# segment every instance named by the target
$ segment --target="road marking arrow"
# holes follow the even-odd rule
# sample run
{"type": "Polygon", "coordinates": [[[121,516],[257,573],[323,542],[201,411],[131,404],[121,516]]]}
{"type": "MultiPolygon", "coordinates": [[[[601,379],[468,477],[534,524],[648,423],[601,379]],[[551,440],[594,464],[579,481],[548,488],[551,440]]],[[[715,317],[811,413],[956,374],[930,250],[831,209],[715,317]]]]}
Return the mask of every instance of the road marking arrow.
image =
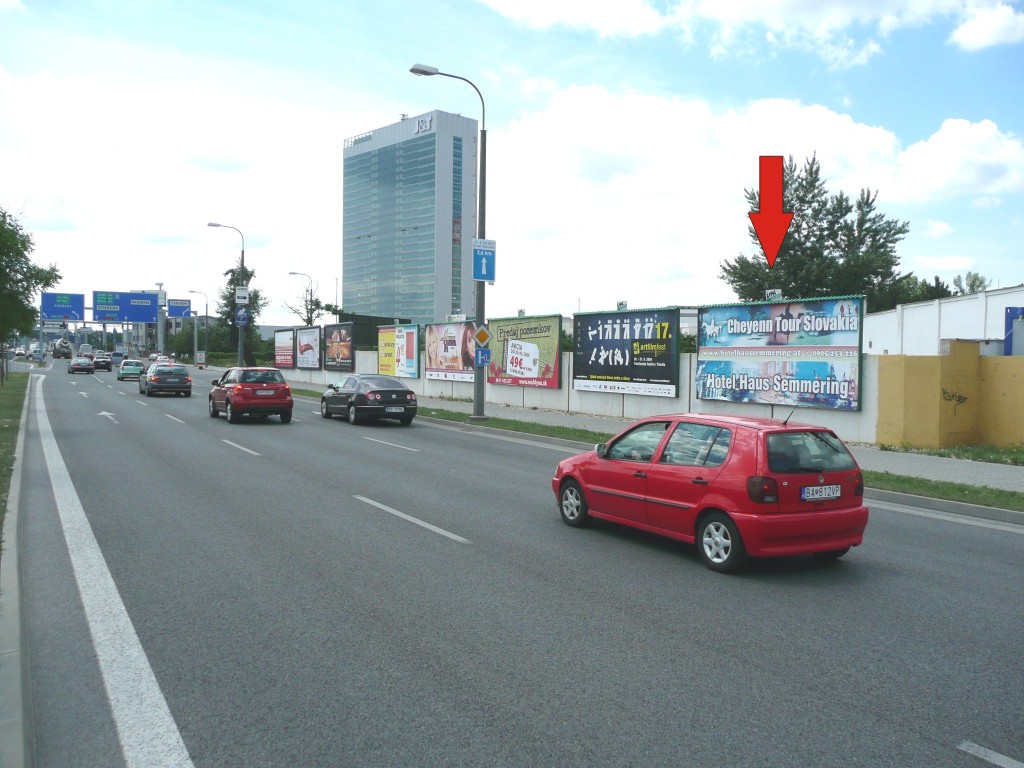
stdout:
{"type": "Polygon", "coordinates": [[[115,419],[115,414],[108,412],[104,411],[97,414],[98,415],[109,419],[116,424],[120,423],[115,419]]]}

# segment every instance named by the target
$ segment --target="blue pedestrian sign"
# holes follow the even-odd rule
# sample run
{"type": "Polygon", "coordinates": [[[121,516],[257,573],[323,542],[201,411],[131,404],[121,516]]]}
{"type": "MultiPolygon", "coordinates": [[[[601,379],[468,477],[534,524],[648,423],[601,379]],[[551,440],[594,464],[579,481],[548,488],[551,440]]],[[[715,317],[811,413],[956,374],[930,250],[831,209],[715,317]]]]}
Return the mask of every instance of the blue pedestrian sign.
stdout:
{"type": "Polygon", "coordinates": [[[473,280],[491,282],[495,281],[495,262],[496,240],[474,239],[473,244],[473,280]]]}
{"type": "Polygon", "coordinates": [[[491,352],[489,348],[477,348],[474,350],[475,356],[475,360],[474,362],[476,367],[486,367],[490,365],[491,352]]]}
{"type": "Polygon", "coordinates": [[[249,308],[246,306],[236,306],[235,321],[236,326],[241,327],[247,326],[249,321],[249,308]]]}

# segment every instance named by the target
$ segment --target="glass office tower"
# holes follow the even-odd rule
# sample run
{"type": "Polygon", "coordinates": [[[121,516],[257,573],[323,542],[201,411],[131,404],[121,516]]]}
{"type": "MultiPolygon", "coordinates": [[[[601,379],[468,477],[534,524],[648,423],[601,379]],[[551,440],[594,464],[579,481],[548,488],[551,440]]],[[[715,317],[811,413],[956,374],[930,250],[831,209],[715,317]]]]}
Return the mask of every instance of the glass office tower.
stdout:
{"type": "Polygon", "coordinates": [[[474,316],[474,287],[472,279],[472,244],[476,229],[476,178],[478,133],[477,120],[435,110],[346,140],[344,144],[343,263],[342,305],[345,311],[404,319],[423,324],[443,321],[450,315],[474,316]]]}

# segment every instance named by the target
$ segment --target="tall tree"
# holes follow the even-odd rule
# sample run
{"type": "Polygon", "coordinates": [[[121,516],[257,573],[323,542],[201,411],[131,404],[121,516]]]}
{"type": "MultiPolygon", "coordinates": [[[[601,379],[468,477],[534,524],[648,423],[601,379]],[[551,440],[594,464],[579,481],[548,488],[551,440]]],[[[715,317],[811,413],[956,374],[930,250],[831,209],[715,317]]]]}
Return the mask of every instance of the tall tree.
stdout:
{"type": "Polygon", "coordinates": [[[991,286],[991,280],[985,278],[979,273],[968,271],[965,276],[956,275],[953,282],[956,295],[963,295],[977,293],[985,291],[991,286]]]}
{"type": "Polygon", "coordinates": [[[38,311],[35,305],[37,293],[58,283],[62,277],[55,264],[45,269],[34,264],[28,259],[34,248],[32,237],[22,227],[19,220],[0,207],[0,342],[5,342],[15,333],[27,335],[32,333],[38,317],[38,311]]]}
{"type": "MultiPolygon", "coordinates": [[[[909,223],[888,218],[876,210],[877,194],[863,188],[855,201],[842,192],[830,194],[826,188],[816,156],[806,160],[801,169],[790,155],[783,169],[783,208],[795,215],[772,270],[761,252],[752,257],[742,255],[722,265],[721,276],[744,302],[762,300],[767,289],[782,289],[784,297],[795,298],[835,295],[866,294],[868,307],[872,312],[892,308],[898,282],[909,277],[896,272],[899,262],[896,247],[909,231],[909,223]]],[[[746,188],[745,196],[752,212],[760,209],[759,191],[746,188]]],[[[751,242],[758,247],[759,242],[753,226],[747,225],[751,242]]]]}
{"type": "MultiPolygon", "coordinates": [[[[237,308],[241,305],[236,303],[236,287],[249,285],[256,271],[238,265],[227,270],[224,274],[228,279],[226,286],[220,291],[216,314],[224,324],[232,329],[231,333],[232,347],[237,348],[238,340],[238,329],[235,322],[237,308]]],[[[252,351],[260,341],[258,326],[259,315],[269,302],[258,289],[250,288],[248,302],[248,322],[244,332],[243,357],[246,365],[252,365],[254,360],[252,351]]]]}

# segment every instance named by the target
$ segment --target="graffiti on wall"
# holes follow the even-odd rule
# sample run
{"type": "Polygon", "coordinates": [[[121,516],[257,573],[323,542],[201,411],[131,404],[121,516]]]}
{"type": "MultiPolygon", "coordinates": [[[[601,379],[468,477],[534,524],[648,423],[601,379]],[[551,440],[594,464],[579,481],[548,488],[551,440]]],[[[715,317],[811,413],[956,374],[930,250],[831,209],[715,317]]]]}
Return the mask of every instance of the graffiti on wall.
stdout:
{"type": "Polygon", "coordinates": [[[953,390],[942,388],[943,399],[949,402],[954,402],[954,415],[956,415],[957,407],[967,401],[967,396],[953,390]]]}

